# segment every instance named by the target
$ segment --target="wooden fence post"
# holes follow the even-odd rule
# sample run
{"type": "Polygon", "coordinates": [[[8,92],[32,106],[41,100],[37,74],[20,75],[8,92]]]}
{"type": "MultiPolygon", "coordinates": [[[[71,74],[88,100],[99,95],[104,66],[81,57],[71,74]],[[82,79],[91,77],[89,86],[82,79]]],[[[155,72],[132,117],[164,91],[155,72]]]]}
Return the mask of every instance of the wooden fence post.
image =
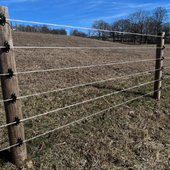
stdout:
{"type": "MultiPolygon", "coordinates": [[[[164,39],[165,32],[161,33],[160,33],[157,35],[162,37],[157,37],[157,42],[156,57],[156,61],[155,68],[156,70],[159,69],[157,70],[159,71],[155,71],[155,80],[161,79],[162,75],[163,60],[161,60],[163,56],[164,39]]],[[[161,88],[161,81],[156,81],[154,85],[154,92],[155,90],[154,97],[155,99],[160,100],[161,92],[161,90],[159,90],[161,88]],[[158,90],[160,91],[156,91],[157,90],[158,90]]]]}
{"type": "MultiPolygon", "coordinates": [[[[1,83],[3,96],[3,100],[10,99],[12,94],[15,93],[16,96],[19,97],[18,79],[17,76],[12,76],[14,77],[9,78],[9,76],[1,76],[1,83]]],[[[5,49],[0,49],[0,74],[2,74],[7,73],[9,68],[11,68],[13,72],[16,72],[16,66],[15,62],[14,49],[10,49],[8,53],[5,49]]],[[[4,103],[6,115],[6,122],[9,123],[15,122],[15,118],[18,117],[21,121],[22,117],[21,104],[20,100],[16,100],[16,102],[9,101],[4,103]]],[[[20,147],[18,146],[14,147],[10,149],[13,163],[18,167],[22,167],[24,164],[26,157],[27,159],[26,145],[24,142],[20,147]]],[[[19,123],[17,127],[17,125],[8,126],[8,133],[10,145],[14,145],[18,143],[18,140],[20,137],[23,142],[25,139],[23,124],[24,123],[19,123]]],[[[0,46],[4,46],[4,42],[6,41],[12,47],[13,47],[13,43],[10,26],[7,22],[3,27],[0,23],[0,46]]],[[[8,9],[9,8],[0,6],[0,13],[3,13],[6,18],[9,19],[8,9]]]]}

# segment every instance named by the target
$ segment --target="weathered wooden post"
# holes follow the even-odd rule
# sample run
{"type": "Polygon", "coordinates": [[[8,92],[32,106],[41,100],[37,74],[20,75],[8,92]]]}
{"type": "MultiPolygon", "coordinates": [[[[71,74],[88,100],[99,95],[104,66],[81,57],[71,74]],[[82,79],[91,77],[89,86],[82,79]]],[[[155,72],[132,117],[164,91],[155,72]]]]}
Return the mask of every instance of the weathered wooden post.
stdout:
{"type": "MultiPolygon", "coordinates": [[[[13,42],[11,32],[10,25],[11,24],[5,23],[10,21],[8,20],[5,22],[6,19],[9,19],[8,8],[6,7],[0,6],[1,19],[0,22],[0,46],[4,46],[7,48],[4,48],[0,49],[0,74],[4,74],[9,72],[10,68],[11,68],[13,72],[16,72],[16,66],[15,62],[14,49],[10,50],[9,45],[13,48],[13,42]]],[[[17,76],[12,76],[12,73],[11,76],[1,76],[1,83],[3,95],[4,100],[13,98],[13,101],[9,101],[4,103],[6,114],[6,122],[9,123],[15,122],[17,118],[21,120],[22,119],[21,102],[15,98],[19,96],[18,80],[17,76]]],[[[25,140],[24,132],[23,123],[19,123],[17,126],[17,124],[10,126],[8,126],[8,133],[10,145],[13,145],[18,144],[18,146],[14,147],[10,149],[13,163],[18,167],[22,167],[27,156],[26,148],[26,144],[21,142],[25,140]]]]}
{"type": "Polygon", "coordinates": [[[161,81],[162,76],[163,62],[163,57],[164,43],[164,39],[163,37],[165,36],[165,32],[161,33],[159,33],[158,36],[160,37],[157,37],[157,43],[156,56],[156,60],[155,69],[158,71],[155,71],[155,79],[154,90],[157,92],[154,93],[154,98],[158,100],[160,100],[161,92],[161,90],[159,90],[161,88],[161,81]],[[160,81],[155,81],[157,80],[161,80],[160,81]],[[156,91],[157,90],[158,90],[160,91],[156,91]]]}

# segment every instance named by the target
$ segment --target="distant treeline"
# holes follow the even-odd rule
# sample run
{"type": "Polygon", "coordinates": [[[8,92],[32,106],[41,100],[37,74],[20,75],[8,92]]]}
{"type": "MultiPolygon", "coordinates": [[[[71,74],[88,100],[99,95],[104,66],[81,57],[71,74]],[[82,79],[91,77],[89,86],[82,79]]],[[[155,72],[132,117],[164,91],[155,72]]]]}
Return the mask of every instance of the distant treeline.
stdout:
{"type": "MultiPolygon", "coordinates": [[[[113,31],[126,32],[156,35],[161,32],[165,32],[167,34],[165,35],[170,35],[170,22],[167,22],[169,18],[168,17],[168,13],[166,9],[166,8],[161,7],[157,7],[151,12],[144,10],[138,10],[138,11],[131,14],[125,19],[121,19],[113,22],[112,23],[108,23],[103,20],[99,20],[95,21],[92,25],[92,28],[97,29],[113,31]]],[[[142,36],[130,35],[122,33],[110,32],[112,33],[101,31],[89,31],[88,33],[88,37],[98,38],[99,39],[106,40],[111,37],[113,41],[120,41],[122,42],[127,41],[137,43],[137,42],[141,44],[144,43],[153,43],[157,42],[155,37],[147,36],[142,36]]]]}
{"type": "MultiPolygon", "coordinates": [[[[163,7],[158,7],[152,10],[152,12],[144,10],[139,10],[136,12],[129,14],[127,18],[125,19],[121,19],[110,23],[106,22],[103,20],[97,20],[92,23],[92,28],[96,29],[112,31],[127,32],[135,33],[146,34],[156,35],[161,32],[165,32],[167,36],[170,35],[170,22],[168,22],[169,19],[167,10],[163,7]]],[[[156,37],[152,36],[144,36],[130,35],[123,33],[112,32],[98,31],[93,31],[89,30],[85,32],[80,31],[77,29],[71,29],[70,34],[72,36],[86,37],[99,39],[100,40],[119,41],[123,43],[124,42],[128,42],[141,43],[139,44],[146,43],[156,43],[156,37]]],[[[62,28],[60,29],[52,29],[45,25],[41,26],[37,25],[32,26],[26,25],[18,25],[12,26],[12,23],[11,25],[12,29],[18,31],[33,32],[50,33],[54,34],[67,35],[67,34],[66,30],[62,28]]],[[[170,43],[170,39],[169,38],[166,42],[166,43],[170,43]]]]}
{"type": "Polygon", "coordinates": [[[87,37],[87,34],[81,31],[79,31],[76,29],[71,29],[70,34],[72,36],[78,36],[83,37],[87,37]]]}
{"type": "Polygon", "coordinates": [[[59,29],[52,29],[45,25],[42,26],[36,25],[31,26],[27,25],[19,25],[15,24],[14,27],[12,23],[11,24],[11,29],[15,31],[30,32],[34,32],[49,33],[54,34],[67,35],[67,31],[64,29],[63,28],[59,29]]]}
{"type": "MultiPolygon", "coordinates": [[[[162,7],[158,7],[152,10],[152,12],[144,10],[138,10],[138,11],[128,15],[129,16],[125,19],[121,19],[110,23],[106,22],[103,20],[97,20],[92,23],[92,28],[97,29],[112,31],[127,32],[135,33],[146,34],[156,35],[161,32],[165,32],[167,34],[165,35],[170,35],[170,22],[166,22],[169,20],[168,15],[167,9],[162,7]]],[[[87,34],[81,32],[75,29],[76,30],[71,30],[70,35],[87,37],[92,38],[100,39],[102,40],[119,41],[123,43],[124,42],[128,42],[141,43],[139,44],[146,43],[156,43],[156,38],[151,36],[139,36],[121,33],[111,32],[98,31],[94,31],[88,30],[87,34]]],[[[170,39],[168,40],[167,38],[166,43],[170,43],[170,39]]]]}

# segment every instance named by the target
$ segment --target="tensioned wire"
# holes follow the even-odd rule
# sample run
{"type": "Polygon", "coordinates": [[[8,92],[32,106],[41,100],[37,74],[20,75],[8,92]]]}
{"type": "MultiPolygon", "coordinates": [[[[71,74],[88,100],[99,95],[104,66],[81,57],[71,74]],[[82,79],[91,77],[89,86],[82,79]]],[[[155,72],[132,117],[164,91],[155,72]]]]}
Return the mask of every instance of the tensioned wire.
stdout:
{"type": "MultiPolygon", "coordinates": [[[[89,49],[93,49],[91,50],[96,49],[102,49],[100,50],[109,49],[107,50],[112,49],[128,49],[126,50],[131,49],[162,49],[162,47],[60,47],[56,46],[55,48],[55,46],[53,47],[47,46],[49,47],[37,46],[12,46],[9,48],[13,49],[11,48],[18,49],[78,49],[76,50],[80,49],[84,50],[89,49]]],[[[7,48],[4,46],[0,46],[0,48],[7,48]]]]}
{"type": "MultiPolygon", "coordinates": [[[[30,95],[17,97],[17,99],[22,99],[26,98],[40,95],[44,94],[48,94],[49,93],[61,91],[75,88],[80,87],[82,87],[95,84],[98,83],[100,83],[114,80],[128,77],[139,75],[147,73],[155,72],[160,70],[162,69],[157,69],[155,70],[151,70],[143,72],[131,74],[132,75],[128,75],[117,77],[104,80],[102,80],[94,82],[84,84],[72,86],[73,87],[68,87],[60,89],[50,91],[39,93],[34,94],[30,95]]],[[[13,100],[11,99],[8,99],[0,101],[0,103],[11,101],[13,100]]]]}
{"type": "Polygon", "coordinates": [[[61,68],[55,69],[39,70],[32,71],[20,72],[13,73],[17,75],[18,74],[24,74],[33,73],[40,72],[55,71],[69,70],[76,69],[89,68],[96,67],[109,66],[113,65],[126,64],[131,63],[144,62],[149,61],[162,60],[162,58],[158,58],[160,59],[147,59],[143,60],[131,61],[120,62],[114,63],[110,63],[95,65],[79,66],[75,67],[61,68]]]}
{"type": "MultiPolygon", "coordinates": [[[[135,98],[122,103],[111,107],[107,109],[103,110],[88,116],[84,117],[80,119],[67,124],[62,126],[49,131],[42,134],[36,136],[32,138],[28,139],[22,142],[25,143],[29,141],[33,140],[40,137],[53,132],[57,130],[61,129],[74,124],[84,120],[92,117],[101,113],[108,111],[112,109],[120,106],[131,102],[146,96],[156,92],[160,90],[161,89],[153,91],[141,96],[135,98]]],[[[168,87],[170,86],[166,86],[166,88],[168,87]]]]}
{"type": "MultiPolygon", "coordinates": [[[[97,67],[108,66],[115,65],[124,64],[133,63],[142,62],[160,60],[165,59],[163,58],[160,58],[156,59],[145,59],[143,60],[129,61],[122,62],[112,63],[101,64],[95,65],[79,66],[74,67],[62,68],[53,69],[39,70],[29,71],[23,72],[19,72],[13,73],[14,75],[21,74],[35,73],[42,72],[55,71],[68,70],[77,69],[88,68],[97,67]]],[[[3,73],[5,74],[0,74],[0,76],[6,76],[10,74],[8,73],[3,73]]],[[[168,58],[169,57],[165,58],[168,59],[168,58]]]]}
{"type": "Polygon", "coordinates": [[[61,25],[57,24],[45,23],[40,22],[28,21],[23,20],[11,19],[7,19],[5,20],[18,22],[29,23],[43,25],[55,26],[60,27],[72,28],[81,29],[96,31],[108,32],[112,32],[124,34],[135,35],[149,36],[154,37],[160,37],[164,38],[162,36],[147,34],[133,33],[129,32],[113,31],[109,30],[97,29],[92,28],[80,27],[75,26],[61,25]]]}
{"type": "MultiPolygon", "coordinates": [[[[20,122],[22,122],[32,119],[45,115],[48,115],[46,114],[57,112],[61,110],[67,109],[72,107],[77,106],[81,104],[82,104],[92,101],[100,99],[106,97],[116,94],[130,90],[134,89],[135,88],[150,84],[158,81],[161,81],[162,79],[157,79],[159,80],[156,80],[149,82],[138,85],[125,89],[111,93],[101,96],[94,98],[81,102],[71,105],[61,108],[54,110],[41,114],[35,116],[20,120],[20,122]]],[[[5,125],[0,126],[0,128],[6,127],[17,123],[15,122],[10,123],[5,125]]],[[[170,76],[166,77],[164,79],[166,79],[170,78],[170,76]]]]}
{"type": "MultiPolygon", "coordinates": [[[[107,109],[101,111],[90,115],[77,120],[67,124],[54,129],[44,133],[36,136],[34,137],[23,141],[23,143],[26,143],[27,142],[43,136],[47,134],[51,133],[55,131],[69,126],[79,122],[86,119],[90,118],[101,113],[108,111],[112,109],[120,106],[131,102],[146,96],[156,92],[160,90],[160,89],[153,91],[141,96],[135,98],[122,103],[111,107],[107,109]]],[[[0,151],[0,152],[6,150],[6,149],[10,149],[11,148],[19,145],[18,142],[17,144],[10,146],[1,150],[0,151]]],[[[168,86],[166,86],[161,89],[164,89],[170,87],[170,85],[168,86]]]]}

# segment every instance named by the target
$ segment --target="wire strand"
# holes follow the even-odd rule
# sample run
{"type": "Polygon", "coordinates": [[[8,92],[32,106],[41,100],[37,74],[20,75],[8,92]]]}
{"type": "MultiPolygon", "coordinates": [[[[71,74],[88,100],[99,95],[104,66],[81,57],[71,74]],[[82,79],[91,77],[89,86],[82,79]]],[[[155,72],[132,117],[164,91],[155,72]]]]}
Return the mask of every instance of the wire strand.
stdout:
{"type": "MultiPolygon", "coordinates": [[[[139,87],[152,83],[159,81],[161,80],[159,79],[154,81],[153,81],[142,84],[135,86],[134,86],[130,88],[119,91],[112,93],[110,95],[122,92],[135,88],[139,87]]],[[[5,125],[0,126],[0,128],[3,128],[17,123],[15,122],[10,123],[5,125]]],[[[170,76],[163,78],[163,80],[170,78],[170,76]]],[[[30,94],[29,98],[31,96],[30,94]]],[[[20,100],[22,98],[21,96],[20,100]]],[[[22,119],[21,123],[23,121],[22,119]]],[[[108,95],[109,95],[109,94],[108,93],[108,95]]],[[[105,96],[106,96],[106,95],[105,94],[105,96]]]]}
{"type": "Polygon", "coordinates": [[[18,144],[13,144],[15,145],[12,145],[3,149],[0,149],[0,153],[1,152],[8,149],[18,146],[18,144]]]}
{"type": "Polygon", "coordinates": [[[6,73],[4,74],[0,74],[0,76],[8,76],[9,74],[10,73],[6,73]]]}
{"type": "MultiPolygon", "coordinates": [[[[46,94],[54,92],[62,91],[75,88],[82,87],[95,84],[98,83],[100,83],[114,80],[118,79],[125,78],[133,76],[141,75],[142,74],[149,73],[157,71],[161,70],[160,69],[156,69],[156,70],[145,71],[145,72],[136,73],[129,75],[122,76],[108,79],[104,80],[102,80],[94,82],[83,84],[70,87],[68,87],[60,89],[50,91],[39,93],[34,94],[30,95],[22,96],[16,98],[18,99],[22,99],[35,96],[46,94]]],[[[6,99],[8,100],[4,100],[0,101],[0,103],[6,102],[8,101],[12,101],[12,99],[6,99]]]]}
{"type": "Polygon", "coordinates": [[[164,69],[169,69],[170,67],[170,66],[168,67],[164,67],[164,69]]]}
{"type": "MultiPolygon", "coordinates": [[[[93,101],[106,97],[116,94],[127,91],[127,90],[131,90],[135,88],[139,87],[155,82],[156,81],[150,81],[152,82],[149,82],[135,86],[125,89],[111,93],[101,96],[87,100],[85,100],[85,101],[70,105],[62,108],[58,108],[58,109],[47,112],[34,116],[21,120],[21,122],[22,122],[32,119],[46,115],[52,113],[67,109],[72,107],[87,103],[93,101]]],[[[157,81],[161,81],[159,80],[155,80],[157,81]]]]}
{"type": "Polygon", "coordinates": [[[114,63],[110,63],[95,65],[79,66],[75,67],[61,68],[54,69],[40,70],[30,71],[22,72],[18,72],[14,73],[15,75],[20,74],[36,73],[41,72],[56,71],[67,70],[78,69],[89,68],[96,67],[109,66],[113,65],[126,64],[131,63],[144,62],[148,61],[163,60],[160,58],[158,59],[149,59],[141,60],[133,61],[129,61],[114,63]]]}
{"type": "MultiPolygon", "coordinates": [[[[153,81],[142,84],[135,86],[129,88],[114,92],[115,93],[111,93],[103,96],[98,97],[93,99],[87,100],[87,102],[91,101],[96,100],[100,98],[106,97],[111,95],[115,94],[129,90],[139,87],[152,83],[157,82],[155,81],[160,81],[160,79],[153,81]]],[[[17,123],[15,122],[10,123],[5,125],[0,126],[0,128],[3,128],[17,123]]],[[[32,118],[34,117],[32,117],[25,119],[19,121],[23,122],[32,118]]],[[[81,103],[75,104],[77,105],[81,104],[86,103],[86,101],[83,102],[79,102],[81,103]]],[[[74,106],[76,105],[69,105],[71,106],[69,106],[65,107],[65,109],[68,107],[68,108],[74,106]]],[[[170,78],[170,76],[165,78],[164,79],[170,78]]],[[[58,109],[54,111],[51,111],[53,112],[58,111],[58,109]]],[[[43,115],[47,114],[48,113],[43,113],[43,115]]],[[[64,108],[60,108],[62,111],[64,108]]],[[[20,100],[22,98],[21,96],[20,100]]],[[[34,118],[36,118],[35,115],[34,118]]],[[[47,112],[50,113],[51,113],[51,112],[47,112]]]]}
{"type": "MultiPolygon", "coordinates": [[[[89,118],[99,114],[110,110],[120,106],[131,102],[146,96],[156,92],[160,90],[156,90],[154,91],[153,91],[144,95],[140,96],[135,98],[122,103],[111,107],[107,109],[101,111],[90,115],[85,117],[72,122],[67,124],[54,129],[44,133],[36,136],[32,138],[28,139],[22,142],[25,143],[35,139],[43,136],[47,134],[51,133],[55,131],[66,127],[72,125],[81,121],[89,118]]],[[[11,148],[19,145],[17,144],[10,146],[0,150],[0,152],[11,148]]],[[[161,89],[164,89],[170,87],[170,85],[166,86],[161,89]]]]}
{"type": "MultiPolygon", "coordinates": [[[[89,49],[95,50],[93,49],[101,49],[105,50],[103,49],[109,49],[107,50],[112,49],[128,49],[126,50],[131,49],[161,49],[161,47],[50,47],[34,46],[14,46],[9,48],[13,49],[11,48],[18,49],[74,49],[78,50],[80,49],[84,50],[89,49]]],[[[0,46],[0,48],[5,48],[5,46],[0,46]]]]}
{"type": "MultiPolygon", "coordinates": [[[[33,71],[19,72],[13,73],[14,75],[21,74],[35,73],[40,72],[56,71],[67,70],[78,69],[87,68],[98,67],[107,66],[116,65],[123,64],[132,63],[143,62],[148,61],[163,60],[160,58],[156,59],[146,59],[142,60],[130,61],[120,62],[114,63],[110,63],[95,65],[79,66],[75,67],[61,68],[54,69],[38,70],[33,71]]],[[[0,74],[0,76],[6,76],[10,74],[8,73],[4,73],[6,74],[0,74]]]]}
{"type": "Polygon", "coordinates": [[[121,33],[123,34],[136,35],[148,36],[155,37],[160,37],[164,38],[162,36],[147,34],[134,33],[128,32],[114,31],[109,30],[97,29],[92,28],[80,27],[73,26],[63,25],[56,24],[46,23],[39,22],[29,21],[22,20],[12,19],[6,19],[6,20],[18,22],[30,23],[35,24],[45,25],[54,26],[61,27],[72,28],[83,29],[95,31],[110,32],[121,33]]]}
{"type": "Polygon", "coordinates": [[[131,102],[146,96],[158,91],[160,90],[155,90],[157,91],[153,91],[144,95],[140,96],[135,98],[122,103],[111,107],[107,109],[101,111],[85,117],[78,120],[72,122],[60,127],[54,129],[44,133],[36,136],[32,138],[25,140],[24,143],[25,143],[32,140],[40,137],[55,131],[71,125],[77,123],[81,121],[89,118],[104,112],[108,111],[112,109],[120,106],[131,102]]]}

